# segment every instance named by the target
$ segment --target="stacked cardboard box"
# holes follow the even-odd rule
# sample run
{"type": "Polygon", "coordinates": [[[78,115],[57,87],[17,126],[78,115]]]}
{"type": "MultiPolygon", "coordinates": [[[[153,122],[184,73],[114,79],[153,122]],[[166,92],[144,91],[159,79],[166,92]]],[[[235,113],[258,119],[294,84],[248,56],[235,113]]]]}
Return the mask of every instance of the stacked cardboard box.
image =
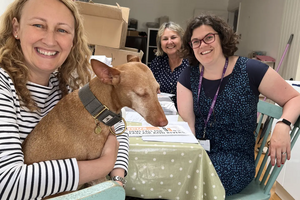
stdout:
{"type": "Polygon", "coordinates": [[[127,55],[134,55],[139,56],[141,60],[144,52],[136,52],[139,50],[130,48],[125,48],[129,14],[130,9],[125,7],[120,7],[117,3],[117,6],[106,5],[104,4],[95,3],[77,2],[79,6],[79,10],[83,18],[84,29],[88,39],[88,43],[91,45],[95,45],[95,55],[104,55],[112,58],[112,65],[117,65],[122,64],[127,62],[127,55]]]}

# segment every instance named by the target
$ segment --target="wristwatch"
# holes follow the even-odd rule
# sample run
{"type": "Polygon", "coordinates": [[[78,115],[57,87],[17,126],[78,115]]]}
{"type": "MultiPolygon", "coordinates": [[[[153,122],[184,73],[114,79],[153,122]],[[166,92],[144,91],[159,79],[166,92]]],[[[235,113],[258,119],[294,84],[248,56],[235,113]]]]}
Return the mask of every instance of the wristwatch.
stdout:
{"type": "Polygon", "coordinates": [[[280,122],[281,122],[289,126],[291,130],[293,127],[290,121],[287,120],[283,118],[279,118],[281,119],[278,119],[277,123],[280,122]]]}
{"type": "Polygon", "coordinates": [[[125,183],[128,182],[123,178],[119,176],[113,176],[111,179],[111,180],[116,181],[120,181],[123,185],[123,187],[125,187],[125,183]]]}

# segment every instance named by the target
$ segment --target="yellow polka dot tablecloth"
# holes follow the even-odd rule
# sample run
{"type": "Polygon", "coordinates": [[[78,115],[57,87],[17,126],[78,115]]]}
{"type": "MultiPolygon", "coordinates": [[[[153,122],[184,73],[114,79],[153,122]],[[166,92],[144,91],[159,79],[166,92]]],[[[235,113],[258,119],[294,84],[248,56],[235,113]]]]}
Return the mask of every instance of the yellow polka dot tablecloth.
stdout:
{"type": "Polygon", "coordinates": [[[159,142],[145,142],[139,137],[130,137],[129,164],[128,173],[126,177],[127,182],[125,188],[127,196],[149,199],[152,198],[160,199],[181,200],[225,200],[225,191],[217,174],[205,150],[198,144],[159,142]]]}

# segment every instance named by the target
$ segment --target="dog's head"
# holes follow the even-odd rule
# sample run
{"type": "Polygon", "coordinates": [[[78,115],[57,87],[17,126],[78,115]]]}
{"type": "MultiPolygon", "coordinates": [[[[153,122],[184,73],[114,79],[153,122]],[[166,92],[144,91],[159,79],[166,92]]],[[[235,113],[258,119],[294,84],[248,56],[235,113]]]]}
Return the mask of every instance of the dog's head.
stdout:
{"type": "Polygon", "coordinates": [[[121,108],[125,106],[129,107],[133,109],[139,113],[146,121],[154,126],[165,126],[168,122],[161,106],[158,100],[157,95],[160,91],[159,86],[151,71],[145,64],[141,63],[139,58],[134,56],[129,55],[127,58],[128,62],[124,64],[118,66],[110,67],[103,63],[99,61],[91,59],[91,62],[93,70],[101,82],[112,86],[112,95],[114,103],[118,105],[121,108]]]}

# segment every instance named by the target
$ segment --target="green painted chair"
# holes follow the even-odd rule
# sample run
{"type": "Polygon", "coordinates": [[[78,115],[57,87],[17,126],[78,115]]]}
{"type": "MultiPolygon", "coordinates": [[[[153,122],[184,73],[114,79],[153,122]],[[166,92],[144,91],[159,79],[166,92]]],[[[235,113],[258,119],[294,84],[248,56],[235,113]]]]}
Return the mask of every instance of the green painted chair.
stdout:
{"type": "MultiPolygon", "coordinates": [[[[270,197],[270,191],[276,180],[283,166],[279,167],[276,165],[273,167],[270,162],[270,158],[268,161],[268,156],[265,156],[258,171],[256,176],[252,182],[243,190],[240,193],[226,197],[226,200],[268,200],[270,197]],[[266,169],[265,174],[262,173],[264,169],[266,169]]],[[[259,122],[258,123],[255,134],[256,140],[260,131],[263,119],[264,116],[268,116],[269,122],[264,124],[265,135],[262,139],[261,147],[257,155],[255,162],[256,168],[258,164],[261,156],[263,152],[263,148],[266,144],[268,136],[270,133],[271,127],[274,119],[279,119],[282,114],[282,108],[276,105],[265,102],[260,100],[258,104],[258,111],[260,114],[259,122]]],[[[291,139],[291,147],[292,149],[300,133],[300,117],[299,117],[290,133],[291,139]]],[[[265,155],[268,155],[269,150],[266,151],[265,155]]]]}
{"type": "Polygon", "coordinates": [[[49,199],[52,200],[125,200],[125,191],[122,186],[113,181],[107,181],[102,183],[101,183],[87,188],[70,193],[56,197],[49,199]]]}

